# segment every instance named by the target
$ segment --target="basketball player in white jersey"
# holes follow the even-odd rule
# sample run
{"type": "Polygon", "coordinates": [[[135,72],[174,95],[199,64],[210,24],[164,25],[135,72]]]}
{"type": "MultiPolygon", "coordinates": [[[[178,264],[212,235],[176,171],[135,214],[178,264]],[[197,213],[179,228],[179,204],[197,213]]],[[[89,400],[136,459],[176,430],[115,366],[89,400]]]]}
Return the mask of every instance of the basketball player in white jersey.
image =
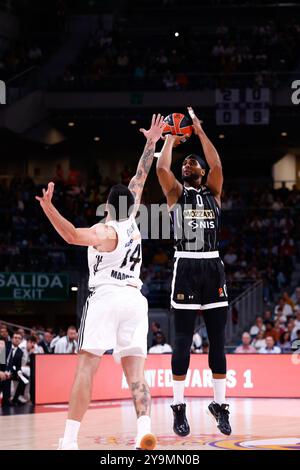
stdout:
{"type": "Polygon", "coordinates": [[[150,409],[150,392],[144,376],[144,364],[147,353],[148,311],[147,299],[141,294],[140,266],[142,261],[141,238],[135,219],[146,179],[152,164],[156,143],[161,137],[164,124],[161,114],[153,115],[150,130],[140,129],[147,140],[143,153],[139,161],[136,173],[128,186],[116,185],[111,188],[107,203],[108,214],[105,223],[99,223],[90,228],[76,228],[57,211],[51,201],[55,184],[49,182],[47,190],[43,189],[43,197],[36,197],[46,215],[56,230],[67,243],[88,247],[89,281],[90,294],[84,307],[79,334],[79,345],[78,364],[69,404],[68,418],[66,422],[64,437],[60,439],[59,450],[78,450],[77,438],[81,422],[91,400],[93,378],[101,357],[106,350],[114,349],[114,359],[121,362],[132,396],[137,416],[137,425],[136,448],[153,449],[156,444],[156,438],[151,432],[150,409]],[[134,211],[127,211],[131,207],[134,211]]]}

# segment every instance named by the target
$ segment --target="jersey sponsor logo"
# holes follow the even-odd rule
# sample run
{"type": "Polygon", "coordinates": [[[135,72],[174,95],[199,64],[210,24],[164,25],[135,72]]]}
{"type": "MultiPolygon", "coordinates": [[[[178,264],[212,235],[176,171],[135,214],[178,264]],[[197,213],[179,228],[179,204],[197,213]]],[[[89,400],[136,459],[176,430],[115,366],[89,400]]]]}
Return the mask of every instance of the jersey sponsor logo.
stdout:
{"type": "Polygon", "coordinates": [[[215,228],[215,224],[214,221],[200,221],[199,223],[194,220],[190,220],[192,221],[188,222],[188,226],[189,226],[193,229],[198,229],[196,228],[205,229],[213,229],[215,228]]]}
{"type": "Polygon", "coordinates": [[[179,294],[178,293],[176,297],[177,299],[178,300],[184,300],[185,297],[184,294],[180,293],[179,294]]]}
{"type": "Polygon", "coordinates": [[[215,214],[213,210],[199,209],[186,209],[183,211],[183,215],[185,219],[215,219],[215,214]]]}
{"type": "Polygon", "coordinates": [[[219,289],[219,297],[224,297],[225,295],[222,287],[220,288],[219,289]]]}
{"type": "Polygon", "coordinates": [[[130,246],[133,242],[133,239],[130,240],[130,241],[125,244],[125,248],[126,247],[130,246]]]}
{"type": "Polygon", "coordinates": [[[111,277],[113,277],[115,279],[120,280],[124,280],[129,278],[133,278],[135,276],[128,275],[124,273],[119,272],[114,270],[112,270],[111,273],[111,277]]]}

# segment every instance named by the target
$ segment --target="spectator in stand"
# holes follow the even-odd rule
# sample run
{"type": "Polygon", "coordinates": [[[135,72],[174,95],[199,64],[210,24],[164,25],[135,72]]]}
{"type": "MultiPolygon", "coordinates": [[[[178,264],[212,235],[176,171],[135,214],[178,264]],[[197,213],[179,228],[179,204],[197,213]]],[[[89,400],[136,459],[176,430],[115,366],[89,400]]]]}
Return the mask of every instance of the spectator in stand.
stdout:
{"type": "Polygon", "coordinates": [[[297,309],[295,313],[295,317],[294,321],[295,327],[293,328],[297,329],[300,329],[300,309],[297,309]]]}
{"type": "Polygon", "coordinates": [[[291,341],[293,342],[296,338],[297,340],[297,332],[300,328],[299,321],[300,315],[298,311],[296,319],[290,319],[287,326],[287,330],[290,331],[291,337],[291,341]]]}
{"type": "Polygon", "coordinates": [[[271,310],[265,310],[264,314],[263,315],[264,324],[266,324],[266,322],[271,321],[272,321],[273,317],[273,314],[271,310]]]}
{"type": "Polygon", "coordinates": [[[260,330],[261,331],[265,331],[265,326],[263,322],[263,318],[261,316],[257,316],[255,322],[255,324],[250,328],[250,332],[249,332],[251,337],[256,337],[260,330]]]}
{"type": "Polygon", "coordinates": [[[55,354],[73,354],[78,352],[78,347],[77,338],[78,336],[77,331],[75,326],[69,326],[67,331],[67,335],[59,339],[55,345],[55,349],[54,350],[55,354]]]}
{"type": "Polygon", "coordinates": [[[18,333],[14,333],[11,342],[6,342],[6,366],[5,368],[6,380],[0,382],[0,391],[2,390],[3,395],[2,402],[2,407],[8,406],[20,403],[18,398],[22,391],[22,387],[18,373],[21,369],[21,364],[23,353],[19,347],[18,347],[22,340],[22,336],[18,333]],[[11,380],[17,381],[18,385],[16,390],[12,401],[10,401],[11,397],[11,380]]]}
{"type": "Polygon", "coordinates": [[[284,315],[286,317],[291,317],[293,314],[293,310],[291,306],[287,303],[286,302],[283,297],[281,297],[278,302],[274,310],[275,318],[276,318],[278,310],[278,309],[282,309],[282,315],[284,315]]]}
{"type": "Polygon", "coordinates": [[[274,330],[275,334],[274,337],[275,343],[279,343],[278,342],[282,334],[285,330],[284,326],[281,324],[280,324],[279,320],[276,320],[274,326],[274,330]]]}
{"type": "Polygon", "coordinates": [[[264,331],[260,330],[262,331],[259,331],[255,338],[252,342],[252,345],[255,349],[257,353],[261,348],[267,347],[266,346],[266,340],[264,337],[264,331]]]}
{"type": "Polygon", "coordinates": [[[60,328],[59,331],[58,335],[55,336],[51,342],[50,347],[51,351],[54,352],[56,344],[60,339],[66,335],[66,333],[64,329],[60,328]]]}
{"type": "Polygon", "coordinates": [[[230,266],[234,265],[234,263],[236,263],[238,258],[236,253],[232,245],[228,249],[227,253],[225,254],[224,259],[225,264],[229,265],[230,266]]]}
{"type": "Polygon", "coordinates": [[[292,310],[294,310],[295,306],[295,305],[292,299],[289,295],[287,291],[284,291],[282,295],[283,300],[284,298],[285,303],[291,306],[292,310]]]}
{"type": "Polygon", "coordinates": [[[290,318],[287,323],[286,330],[287,331],[290,333],[291,341],[293,341],[295,339],[296,335],[294,329],[295,331],[295,320],[292,318],[290,318]]]}
{"type": "Polygon", "coordinates": [[[0,335],[7,344],[8,341],[9,343],[11,339],[9,335],[8,327],[5,325],[1,325],[0,328],[0,335]]]}
{"type": "Polygon", "coordinates": [[[277,337],[277,333],[274,329],[274,322],[272,321],[268,321],[266,322],[265,323],[266,329],[264,333],[264,337],[266,338],[270,336],[273,337],[273,338],[276,343],[277,337]]]}
{"type": "Polygon", "coordinates": [[[280,337],[279,344],[282,353],[289,353],[291,352],[291,348],[290,333],[286,331],[282,333],[280,337]]]}
{"type": "Polygon", "coordinates": [[[248,332],[244,332],[242,336],[242,345],[238,346],[235,350],[234,352],[238,354],[255,353],[256,353],[256,349],[251,345],[251,337],[249,333],[248,332]]]}
{"type": "Polygon", "coordinates": [[[296,305],[300,305],[300,287],[296,287],[295,291],[294,292],[291,297],[291,299],[295,305],[296,307],[296,305]]]}
{"type": "Polygon", "coordinates": [[[296,332],[296,336],[294,340],[292,341],[298,341],[298,344],[300,344],[299,341],[300,343],[300,330],[299,328],[296,332]]]}
{"type": "Polygon", "coordinates": [[[169,262],[169,258],[165,252],[162,248],[158,248],[157,252],[153,258],[152,262],[154,264],[162,266],[163,265],[167,265],[169,262]]]}
{"type": "Polygon", "coordinates": [[[26,348],[26,344],[27,342],[25,334],[25,330],[22,328],[18,328],[17,333],[21,335],[22,339],[21,344],[20,342],[19,348],[22,350],[23,354],[26,348]]]}
{"type": "Polygon", "coordinates": [[[281,242],[280,249],[280,255],[286,258],[292,258],[294,262],[295,260],[294,261],[295,251],[295,244],[293,239],[287,234],[288,235],[285,235],[281,242]]]}
{"type": "Polygon", "coordinates": [[[51,348],[51,343],[53,339],[53,335],[52,331],[48,329],[48,330],[45,331],[43,339],[40,341],[39,345],[42,349],[45,354],[49,354],[53,352],[51,348]]]}
{"type": "Polygon", "coordinates": [[[276,346],[275,343],[275,342],[272,336],[267,336],[266,339],[266,347],[261,348],[259,351],[259,353],[264,354],[280,354],[281,352],[281,351],[280,347],[276,346]]]}
{"type": "Polygon", "coordinates": [[[167,345],[166,339],[163,333],[159,332],[158,334],[157,332],[156,339],[157,343],[156,345],[151,347],[148,352],[150,354],[157,354],[172,353],[172,348],[168,343],[167,345]]]}
{"type": "MultiPolygon", "coordinates": [[[[35,336],[29,336],[26,343],[26,348],[23,353],[21,370],[24,377],[28,380],[30,380],[31,372],[31,366],[30,359],[31,355],[37,353],[37,341],[35,336]]],[[[20,381],[20,394],[18,398],[21,403],[24,404],[28,402],[30,398],[28,390],[29,390],[28,384],[26,384],[22,381],[20,381]]]]}
{"type": "Polygon", "coordinates": [[[0,336],[0,381],[4,380],[6,379],[5,370],[6,366],[5,362],[6,358],[6,345],[4,337],[0,336]]]}
{"type": "Polygon", "coordinates": [[[282,325],[285,325],[287,321],[287,317],[283,314],[283,310],[282,308],[278,308],[277,311],[277,313],[275,317],[275,321],[280,321],[278,322],[282,325]]]}
{"type": "Polygon", "coordinates": [[[157,344],[157,340],[156,338],[158,333],[161,333],[161,328],[159,323],[155,321],[151,323],[152,341],[152,346],[155,346],[157,344]]]}

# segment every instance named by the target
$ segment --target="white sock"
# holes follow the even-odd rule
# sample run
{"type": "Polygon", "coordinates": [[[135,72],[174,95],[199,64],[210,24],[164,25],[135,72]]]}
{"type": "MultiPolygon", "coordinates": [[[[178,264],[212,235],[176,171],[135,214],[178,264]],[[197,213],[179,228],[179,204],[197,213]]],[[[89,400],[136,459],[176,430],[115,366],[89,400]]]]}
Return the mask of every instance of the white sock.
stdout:
{"type": "Polygon", "coordinates": [[[77,442],[77,439],[79,430],[81,423],[82,422],[74,420],[68,419],[66,421],[64,436],[63,439],[63,443],[65,444],[70,443],[77,442]]]}
{"type": "Polygon", "coordinates": [[[181,404],[184,403],[184,394],[185,384],[185,380],[179,381],[173,380],[173,405],[181,404]]]}
{"type": "Polygon", "coordinates": [[[213,379],[215,378],[212,379],[214,394],[214,401],[220,405],[224,403],[225,403],[226,385],[226,378],[222,379],[213,379]]]}
{"type": "Polygon", "coordinates": [[[138,438],[142,438],[145,434],[147,434],[151,432],[151,420],[150,416],[144,415],[142,416],[140,416],[137,420],[137,436],[138,438]]]}

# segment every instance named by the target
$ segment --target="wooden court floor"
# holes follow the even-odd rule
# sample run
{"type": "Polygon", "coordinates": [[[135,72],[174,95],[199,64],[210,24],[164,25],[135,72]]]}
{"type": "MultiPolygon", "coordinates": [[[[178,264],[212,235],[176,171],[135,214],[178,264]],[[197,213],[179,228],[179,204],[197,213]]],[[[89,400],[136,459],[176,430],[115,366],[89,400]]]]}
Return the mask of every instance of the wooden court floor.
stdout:
{"type": "MultiPolygon", "coordinates": [[[[189,398],[187,402],[187,413],[192,433],[187,438],[179,438],[172,432],[172,413],[170,407],[170,399],[153,399],[152,414],[153,432],[158,436],[158,450],[180,449],[185,450],[267,449],[282,450],[295,449],[300,450],[300,399],[227,399],[230,406],[230,414],[233,431],[232,435],[227,437],[219,433],[214,423],[206,413],[206,408],[210,401],[208,398],[189,398]]],[[[128,450],[133,449],[135,433],[135,415],[131,400],[93,403],[87,413],[82,424],[79,436],[79,445],[81,450],[128,450]]],[[[0,416],[0,450],[14,450],[39,450],[55,450],[59,439],[63,432],[67,409],[65,405],[52,405],[50,406],[36,407],[36,413],[27,414],[0,416]]]]}

